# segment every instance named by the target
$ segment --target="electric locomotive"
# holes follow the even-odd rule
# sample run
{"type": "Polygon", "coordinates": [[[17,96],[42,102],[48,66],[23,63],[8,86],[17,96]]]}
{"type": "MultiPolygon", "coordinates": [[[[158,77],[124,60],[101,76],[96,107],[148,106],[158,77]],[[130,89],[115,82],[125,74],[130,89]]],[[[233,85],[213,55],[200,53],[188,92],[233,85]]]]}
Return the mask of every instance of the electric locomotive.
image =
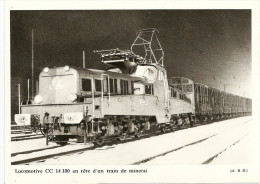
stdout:
{"type": "Polygon", "coordinates": [[[94,51],[101,55],[102,62],[110,67],[106,70],[89,69],[69,66],[51,68],[45,67],[39,76],[39,93],[34,99],[31,104],[21,105],[21,114],[15,114],[16,123],[21,123],[30,124],[35,121],[45,128],[45,132],[50,139],[60,144],[66,144],[70,138],[77,138],[78,141],[90,141],[98,144],[102,144],[104,140],[110,137],[115,137],[122,141],[129,135],[139,136],[144,132],[148,131],[153,127],[159,127],[163,132],[168,127],[172,127],[176,124],[190,123],[195,112],[194,98],[189,98],[194,96],[193,81],[186,79],[182,79],[182,83],[185,81],[190,84],[188,94],[182,90],[177,88],[174,83],[168,83],[167,73],[163,65],[163,61],[164,53],[156,34],[158,31],[155,29],[145,29],[139,31],[136,39],[132,45],[131,50],[125,50],[115,49],[94,51]],[[137,55],[136,47],[143,49],[144,56],[137,55]],[[151,48],[152,42],[156,43],[159,48],[151,48]]]}

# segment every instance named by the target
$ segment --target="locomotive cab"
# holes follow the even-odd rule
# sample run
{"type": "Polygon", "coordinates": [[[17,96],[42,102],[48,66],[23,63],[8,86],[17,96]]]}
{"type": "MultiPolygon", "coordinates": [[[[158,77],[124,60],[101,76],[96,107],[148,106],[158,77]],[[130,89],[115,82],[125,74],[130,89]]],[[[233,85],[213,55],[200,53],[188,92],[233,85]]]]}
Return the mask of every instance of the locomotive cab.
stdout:
{"type": "Polygon", "coordinates": [[[78,84],[79,86],[78,79],[78,72],[74,69],[68,66],[64,66],[66,67],[49,68],[45,68],[40,74],[39,79],[39,93],[34,99],[34,104],[53,104],[68,103],[73,102],[73,98],[72,94],[77,94],[78,92],[78,84]]]}

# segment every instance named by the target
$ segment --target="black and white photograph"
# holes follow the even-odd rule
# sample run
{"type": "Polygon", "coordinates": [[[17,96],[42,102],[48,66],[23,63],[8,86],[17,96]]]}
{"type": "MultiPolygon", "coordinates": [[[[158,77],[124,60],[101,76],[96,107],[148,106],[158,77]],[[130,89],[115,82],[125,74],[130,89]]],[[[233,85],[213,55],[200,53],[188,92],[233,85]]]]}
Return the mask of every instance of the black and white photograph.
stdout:
{"type": "Polygon", "coordinates": [[[89,171],[78,169],[79,173],[96,173],[116,176],[125,172],[119,166],[126,165],[127,177],[149,173],[149,168],[169,167],[165,174],[169,179],[156,180],[147,182],[177,182],[170,174],[172,167],[193,167],[210,168],[228,166],[225,174],[253,177],[247,182],[256,182],[256,170],[251,171],[256,161],[255,156],[258,152],[259,140],[254,139],[259,128],[254,117],[254,91],[258,86],[253,76],[252,13],[252,8],[231,9],[204,8],[196,9],[145,9],[105,9],[19,9],[13,8],[8,11],[9,17],[10,50],[9,54],[10,62],[5,61],[9,69],[9,94],[4,94],[9,96],[9,114],[5,113],[9,121],[5,123],[5,130],[10,133],[4,138],[9,147],[5,151],[9,158],[5,161],[9,168],[15,169],[17,175],[42,171],[53,175],[66,174],[76,175],[76,171],[65,166],[69,165],[73,168],[91,166],[95,168],[89,171]],[[52,169],[51,165],[62,169],[52,169]]]}

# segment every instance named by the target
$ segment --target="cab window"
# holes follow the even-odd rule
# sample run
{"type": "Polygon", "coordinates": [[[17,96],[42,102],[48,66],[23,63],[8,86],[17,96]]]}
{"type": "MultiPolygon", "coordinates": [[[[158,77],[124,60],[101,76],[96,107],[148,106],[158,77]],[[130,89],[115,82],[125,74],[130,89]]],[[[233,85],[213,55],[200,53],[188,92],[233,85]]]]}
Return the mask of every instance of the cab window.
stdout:
{"type": "Polygon", "coordinates": [[[173,97],[175,97],[176,99],[177,95],[177,94],[175,90],[173,90],[172,98],[173,97]]]}
{"type": "Polygon", "coordinates": [[[97,92],[101,92],[101,80],[95,79],[95,91],[97,92]]]}
{"type": "Polygon", "coordinates": [[[86,79],[82,78],[82,90],[85,91],[91,91],[92,87],[91,79],[86,79]]]}
{"type": "Polygon", "coordinates": [[[145,94],[149,94],[153,95],[154,93],[153,89],[153,85],[151,84],[149,85],[145,85],[145,94]]]}
{"type": "Polygon", "coordinates": [[[110,78],[109,81],[110,89],[110,93],[117,93],[117,79],[110,78]]]}
{"type": "Polygon", "coordinates": [[[177,96],[177,94],[175,90],[173,90],[175,89],[171,87],[170,89],[171,93],[171,97],[172,97],[176,98],[177,96]]]}
{"type": "Polygon", "coordinates": [[[122,95],[127,95],[129,93],[128,90],[128,81],[126,80],[120,80],[120,84],[121,92],[122,95]]]}
{"type": "Polygon", "coordinates": [[[133,81],[129,82],[131,83],[131,94],[134,94],[134,82],[133,81]]]}
{"type": "Polygon", "coordinates": [[[182,94],[179,94],[179,99],[183,99],[182,96],[182,94]]]}

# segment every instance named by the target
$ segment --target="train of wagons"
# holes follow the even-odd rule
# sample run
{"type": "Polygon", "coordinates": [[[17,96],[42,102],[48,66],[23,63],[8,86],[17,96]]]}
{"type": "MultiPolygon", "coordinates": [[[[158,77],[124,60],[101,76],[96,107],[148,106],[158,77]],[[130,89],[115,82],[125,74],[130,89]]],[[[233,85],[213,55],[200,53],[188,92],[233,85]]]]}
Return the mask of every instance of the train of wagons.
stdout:
{"type": "Polygon", "coordinates": [[[120,140],[124,140],[129,136],[139,136],[144,133],[151,131],[152,127],[157,127],[163,132],[169,129],[181,128],[182,125],[187,124],[191,126],[198,121],[202,121],[206,122],[226,118],[248,115],[252,112],[252,103],[251,99],[231,94],[199,83],[195,83],[190,79],[182,77],[172,77],[168,78],[166,70],[163,65],[164,53],[157,36],[157,30],[152,28],[140,30],[130,50],[126,50],[114,49],[93,51],[101,55],[102,62],[108,66],[106,70],[99,70],[68,66],[51,68],[45,67],[39,76],[39,92],[30,103],[23,103],[20,107],[21,113],[15,115],[15,120],[17,124],[31,125],[40,125],[48,136],[47,140],[56,142],[59,144],[65,144],[71,139],[76,139],[80,142],[85,141],[89,141],[97,144],[101,144],[107,139],[112,137],[120,140]]]}

